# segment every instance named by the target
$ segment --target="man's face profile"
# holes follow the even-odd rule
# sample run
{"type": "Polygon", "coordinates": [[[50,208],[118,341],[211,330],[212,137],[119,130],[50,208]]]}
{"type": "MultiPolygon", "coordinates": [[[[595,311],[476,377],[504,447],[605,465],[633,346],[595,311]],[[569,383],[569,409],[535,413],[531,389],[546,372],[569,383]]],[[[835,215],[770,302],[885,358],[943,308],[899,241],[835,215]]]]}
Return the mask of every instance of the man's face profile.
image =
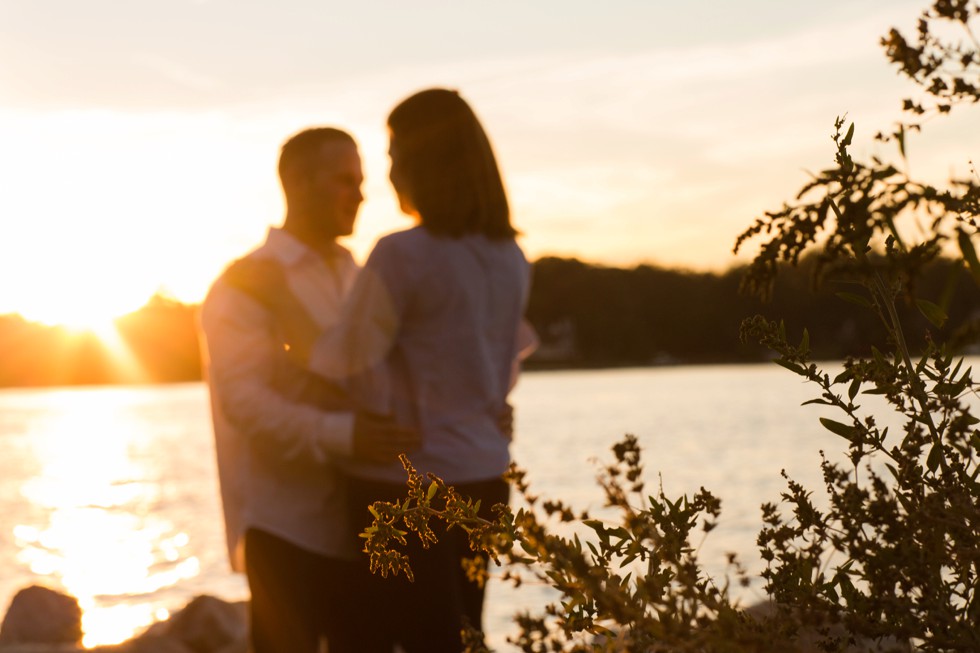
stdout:
{"type": "Polygon", "coordinates": [[[361,187],[363,180],[360,158],[356,146],[348,141],[332,141],[321,145],[310,181],[310,204],[314,212],[316,224],[310,226],[317,229],[325,237],[349,236],[353,231],[357,213],[363,198],[361,187]]]}

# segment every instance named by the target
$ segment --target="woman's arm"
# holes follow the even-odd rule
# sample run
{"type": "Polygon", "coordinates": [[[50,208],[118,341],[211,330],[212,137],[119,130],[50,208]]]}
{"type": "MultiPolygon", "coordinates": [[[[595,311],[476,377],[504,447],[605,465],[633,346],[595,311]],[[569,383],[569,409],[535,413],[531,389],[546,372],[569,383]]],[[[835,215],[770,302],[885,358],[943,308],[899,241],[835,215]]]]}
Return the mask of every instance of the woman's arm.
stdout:
{"type": "Polygon", "coordinates": [[[527,320],[522,318],[518,326],[516,336],[515,357],[512,363],[510,384],[508,389],[512,391],[517,382],[521,369],[521,364],[535,352],[539,348],[540,342],[535,330],[527,320]]]}
{"type": "Polygon", "coordinates": [[[257,449],[284,460],[300,460],[320,465],[339,455],[384,462],[394,460],[398,454],[413,450],[419,443],[418,433],[378,416],[360,412],[353,414],[345,393],[328,382],[287,360],[283,347],[282,327],[289,326],[292,335],[286,339],[298,344],[314,342],[320,331],[289,289],[280,267],[272,262],[246,259],[231,266],[205,303],[201,320],[210,361],[210,381],[225,414],[257,449]]]}
{"type": "Polygon", "coordinates": [[[343,381],[368,373],[382,364],[392,348],[399,330],[401,319],[388,282],[383,273],[369,261],[358,277],[344,305],[339,323],[319,336],[309,351],[307,367],[314,372],[328,379],[343,381]]]}

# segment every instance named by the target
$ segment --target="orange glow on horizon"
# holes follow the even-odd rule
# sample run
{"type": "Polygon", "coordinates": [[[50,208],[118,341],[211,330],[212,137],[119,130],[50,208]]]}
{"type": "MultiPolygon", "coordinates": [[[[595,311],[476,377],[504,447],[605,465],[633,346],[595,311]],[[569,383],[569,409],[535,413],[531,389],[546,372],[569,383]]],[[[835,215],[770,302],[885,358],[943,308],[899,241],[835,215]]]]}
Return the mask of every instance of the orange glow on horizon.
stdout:
{"type": "Polygon", "coordinates": [[[63,296],[55,298],[41,294],[15,312],[24,320],[50,327],[61,327],[76,335],[90,333],[104,340],[110,338],[116,332],[115,321],[139,306],[124,307],[109,300],[90,296],[81,297],[67,297],[63,296]]]}
{"type": "MultiPolygon", "coordinates": [[[[18,348],[15,343],[7,343],[8,362],[15,368],[38,369],[38,378],[50,385],[101,382],[124,383],[143,383],[151,380],[151,376],[144,365],[138,358],[120,330],[120,322],[122,318],[50,321],[37,320],[20,314],[15,314],[28,323],[44,328],[37,331],[41,336],[45,353],[43,360],[17,354],[18,348]]],[[[37,351],[38,344],[33,344],[23,351],[37,351]]],[[[14,376],[20,381],[34,377],[30,374],[24,377],[14,376]]]]}

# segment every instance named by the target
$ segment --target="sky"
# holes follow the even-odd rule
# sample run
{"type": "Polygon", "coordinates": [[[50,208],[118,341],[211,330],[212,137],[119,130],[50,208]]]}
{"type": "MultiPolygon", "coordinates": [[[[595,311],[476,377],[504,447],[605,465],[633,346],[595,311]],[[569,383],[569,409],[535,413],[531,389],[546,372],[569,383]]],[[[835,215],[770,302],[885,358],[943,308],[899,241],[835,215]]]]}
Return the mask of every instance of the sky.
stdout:
{"type": "MultiPolygon", "coordinates": [[[[355,234],[344,242],[362,262],[379,235],[410,226],[388,188],[385,119],[393,105],[417,90],[434,86],[455,88],[474,106],[492,140],[509,191],[514,221],[529,259],[555,254],[618,267],[647,263],[675,268],[720,271],[737,262],[730,251],[737,235],[765,210],[778,208],[806,182],[809,174],[833,163],[833,119],[844,113],[857,124],[855,154],[895,156],[892,147],[873,142],[872,136],[901,119],[901,100],[915,91],[887,62],[877,41],[894,25],[910,32],[926,2],[899,0],[688,0],[611,0],[605,3],[575,0],[387,0],[332,4],[318,0],[0,0],[0,314],[15,312],[49,323],[106,319],[138,308],[156,291],[196,304],[225,264],[255,247],[282,218],[282,200],[274,170],[280,144],[291,134],[310,125],[338,125],[353,133],[360,145],[366,173],[364,202],[355,234]]],[[[967,171],[971,144],[963,144],[963,121],[955,116],[909,143],[913,172],[940,180],[967,171]]]]}

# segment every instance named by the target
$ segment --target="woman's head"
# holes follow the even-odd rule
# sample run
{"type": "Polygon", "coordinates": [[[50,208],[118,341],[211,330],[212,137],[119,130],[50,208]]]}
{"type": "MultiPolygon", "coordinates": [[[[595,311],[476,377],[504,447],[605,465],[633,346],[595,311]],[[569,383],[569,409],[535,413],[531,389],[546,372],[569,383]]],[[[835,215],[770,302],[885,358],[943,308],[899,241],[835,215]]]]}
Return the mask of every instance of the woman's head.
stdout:
{"type": "Polygon", "coordinates": [[[429,89],[413,95],[395,107],[388,119],[391,141],[391,179],[404,211],[418,215],[424,227],[436,234],[457,237],[468,234],[482,234],[490,238],[512,238],[516,233],[510,223],[508,203],[494,155],[487,136],[471,108],[456,92],[443,89],[429,89]]]}

